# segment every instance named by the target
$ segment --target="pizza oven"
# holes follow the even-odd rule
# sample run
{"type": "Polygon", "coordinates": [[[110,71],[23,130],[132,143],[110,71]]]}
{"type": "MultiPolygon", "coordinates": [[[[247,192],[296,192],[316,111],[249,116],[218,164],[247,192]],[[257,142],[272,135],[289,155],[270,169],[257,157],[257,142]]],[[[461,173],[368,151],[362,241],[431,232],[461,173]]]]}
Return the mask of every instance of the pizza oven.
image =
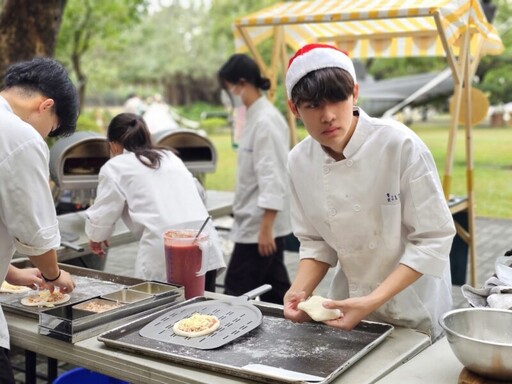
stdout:
{"type": "Polygon", "coordinates": [[[96,195],[96,190],[98,183],[98,175],[101,168],[110,158],[110,152],[106,137],[95,132],[81,131],[59,140],[50,148],[50,175],[54,184],[53,193],[58,213],[63,213],[70,210],[75,211],[85,209],[91,205],[96,195]],[[63,211],[59,212],[59,205],[67,208],[63,211]]]}
{"type": "Polygon", "coordinates": [[[191,173],[201,181],[203,181],[204,174],[215,172],[217,160],[217,152],[212,142],[203,133],[191,129],[182,128],[175,130],[166,130],[157,132],[152,135],[152,139],[155,145],[162,146],[174,150],[177,155],[184,163],[191,173]]]}

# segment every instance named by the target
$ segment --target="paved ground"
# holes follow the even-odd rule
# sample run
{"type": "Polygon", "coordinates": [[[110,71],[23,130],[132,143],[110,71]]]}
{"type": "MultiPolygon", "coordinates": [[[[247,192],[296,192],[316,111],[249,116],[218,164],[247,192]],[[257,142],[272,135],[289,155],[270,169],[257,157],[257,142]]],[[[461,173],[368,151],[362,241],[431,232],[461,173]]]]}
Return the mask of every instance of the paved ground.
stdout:
{"type": "MultiPolygon", "coordinates": [[[[477,286],[481,286],[494,272],[494,262],[497,257],[503,255],[505,251],[512,248],[512,220],[477,218],[476,223],[477,265],[477,286]]],[[[111,273],[130,276],[133,272],[133,261],[135,257],[137,247],[136,243],[130,243],[111,248],[108,255],[105,270],[111,273]]],[[[229,218],[215,220],[216,226],[224,229],[220,229],[226,259],[228,263],[232,248],[232,244],[228,239],[228,229],[231,223],[229,218]]],[[[14,349],[11,358],[17,369],[16,379],[18,384],[24,383],[24,356],[23,351],[14,349]]],[[[285,256],[288,269],[291,279],[295,274],[299,258],[296,253],[288,252],[285,256]]],[[[452,291],[454,302],[454,308],[467,307],[467,301],[463,298],[459,286],[454,285],[452,291]]],[[[38,384],[46,383],[46,359],[38,356],[38,384]]],[[[320,286],[318,290],[320,295],[327,295],[330,273],[320,286]]],[[[74,367],[59,363],[59,374],[74,367]]],[[[219,286],[218,291],[222,293],[223,275],[216,280],[219,286]]]]}

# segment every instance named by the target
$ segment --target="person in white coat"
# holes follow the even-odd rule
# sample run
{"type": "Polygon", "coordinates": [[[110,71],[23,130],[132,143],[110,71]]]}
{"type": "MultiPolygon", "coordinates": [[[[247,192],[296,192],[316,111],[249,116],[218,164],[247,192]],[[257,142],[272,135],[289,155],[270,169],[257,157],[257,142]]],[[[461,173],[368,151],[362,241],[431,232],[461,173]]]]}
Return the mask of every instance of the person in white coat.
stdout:
{"type": "Polygon", "coordinates": [[[290,60],[286,78],[286,87],[291,111],[304,123],[309,135],[290,152],[288,162],[292,188],[292,225],[300,243],[300,260],[296,277],[285,297],[284,316],[296,322],[311,320],[308,315],[297,308],[297,304],[311,295],[330,267],[337,267],[328,297],[333,300],[322,303],[324,308],[341,310],[342,317],[325,322],[329,325],[347,330],[353,329],[362,319],[381,321],[426,332],[435,340],[442,332],[438,322],[441,315],[452,308],[449,254],[455,232],[453,220],[446,202],[432,155],[426,146],[413,131],[397,121],[372,118],[357,106],[358,88],[353,63],[345,53],[329,45],[311,44],[300,49],[290,60]]]}
{"type": "MultiPolygon", "coordinates": [[[[7,69],[0,94],[0,282],[4,280],[20,285],[42,284],[43,280],[65,292],[71,292],[75,285],[69,273],[58,268],[56,249],[60,245],[60,235],[56,212],[49,184],[49,150],[44,138],[48,136],[68,135],[74,132],[78,115],[78,98],[76,90],[62,65],[51,58],[36,58],[32,60],[16,63],[7,69]],[[28,256],[30,260],[41,272],[36,273],[32,270],[17,270],[10,263],[15,251],[28,256]]],[[[14,378],[8,357],[9,337],[6,321],[0,309],[0,383],[14,383],[14,378]]]]}
{"type": "MultiPolygon", "coordinates": [[[[86,212],[86,224],[85,229],[92,251],[100,256],[104,254],[103,246],[108,244],[108,240],[114,231],[116,222],[121,219],[139,241],[139,246],[134,268],[135,276],[147,280],[166,281],[166,269],[163,237],[166,230],[180,228],[187,223],[199,227],[209,215],[201,197],[196,180],[183,163],[171,150],[155,147],[152,143],[149,131],[142,117],[132,113],[121,113],[113,118],[108,127],[107,137],[113,157],[100,169],[96,201],[86,212]]],[[[209,234],[210,243],[208,255],[206,286],[207,290],[214,291],[216,274],[226,268],[217,233],[210,221],[205,229],[209,234]]]]}
{"type": "Polygon", "coordinates": [[[271,284],[273,289],[260,297],[264,301],[282,304],[284,295],[290,285],[288,274],[284,262],[285,237],[291,233],[289,198],[290,194],[288,178],[286,171],[286,161],[289,148],[289,129],[283,116],[265,96],[264,91],[270,89],[270,80],[261,76],[260,69],[254,60],[244,54],[235,54],[220,68],[218,75],[221,86],[228,91],[234,105],[242,105],[246,106],[245,123],[238,147],[237,164],[237,178],[233,208],[234,220],[231,237],[235,243],[225,279],[226,294],[238,296],[263,284],[271,284]]]}

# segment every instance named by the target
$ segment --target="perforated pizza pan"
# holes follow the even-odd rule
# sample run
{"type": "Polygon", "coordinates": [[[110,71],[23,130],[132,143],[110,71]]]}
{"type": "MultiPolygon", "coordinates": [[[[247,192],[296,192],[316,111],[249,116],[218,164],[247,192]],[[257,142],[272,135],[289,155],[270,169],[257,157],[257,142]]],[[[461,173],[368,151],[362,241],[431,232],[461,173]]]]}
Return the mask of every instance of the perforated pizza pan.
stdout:
{"type": "Polygon", "coordinates": [[[262,314],[259,308],[249,303],[246,297],[239,297],[234,299],[224,300],[212,300],[195,303],[172,309],[143,327],[139,332],[141,336],[159,341],[201,349],[213,349],[218,348],[232,341],[258,327],[262,321],[262,314]],[[180,320],[191,316],[195,313],[215,316],[220,320],[220,325],[218,329],[212,333],[204,336],[194,337],[187,337],[176,335],[173,331],[173,325],[180,320]]]}

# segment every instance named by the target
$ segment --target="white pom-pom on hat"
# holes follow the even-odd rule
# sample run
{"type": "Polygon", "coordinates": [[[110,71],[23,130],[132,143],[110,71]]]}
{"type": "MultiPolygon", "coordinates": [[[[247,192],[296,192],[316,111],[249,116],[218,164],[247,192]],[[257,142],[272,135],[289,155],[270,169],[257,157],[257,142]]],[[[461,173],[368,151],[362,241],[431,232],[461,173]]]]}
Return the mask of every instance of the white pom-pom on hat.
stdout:
{"type": "Polygon", "coordinates": [[[320,69],[334,67],[346,70],[352,77],[356,84],[356,76],[354,66],[352,60],[342,51],[333,46],[325,44],[308,44],[299,49],[289,61],[285,82],[288,99],[291,99],[291,93],[294,87],[304,76],[313,71],[320,69]]]}

